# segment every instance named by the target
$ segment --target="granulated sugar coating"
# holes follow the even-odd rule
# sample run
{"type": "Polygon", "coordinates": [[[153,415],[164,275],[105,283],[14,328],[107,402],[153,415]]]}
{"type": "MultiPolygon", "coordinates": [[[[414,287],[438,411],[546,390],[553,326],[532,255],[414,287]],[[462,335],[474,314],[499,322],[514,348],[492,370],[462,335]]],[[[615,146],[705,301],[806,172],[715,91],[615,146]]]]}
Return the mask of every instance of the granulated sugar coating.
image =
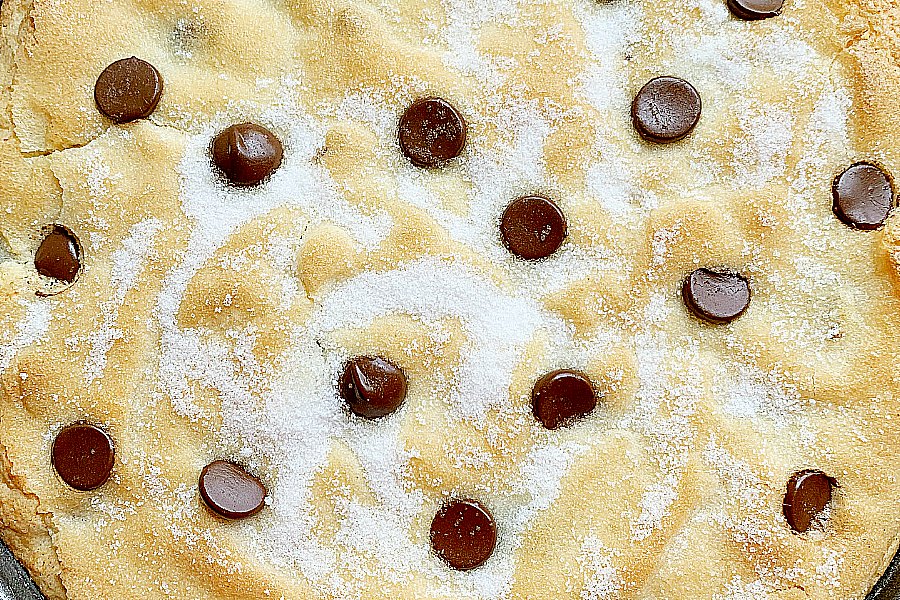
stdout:
{"type": "Polygon", "coordinates": [[[900,224],[895,210],[881,223],[900,165],[899,14],[888,0],[762,3],[715,0],[471,0],[113,2],[10,0],[2,5],[0,190],[0,537],[13,548],[51,600],[141,599],[730,600],[861,600],[881,574],[900,541],[900,430],[900,224]],[[66,455],[65,481],[52,469],[52,441],[72,424],[112,439],[116,456],[108,481],[87,492],[67,484],[93,475],[76,439],[66,455]],[[111,63],[130,56],[160,73],[159,97],[115,96],[127,82],[107,76],[102,91],[137,119],[115,124],[93,101],[97,78],[111,63]],[[35,249],[55,227],[80,241],[79,275],[61,280],[35,269],[35,249]],[[878,199],[837,176],[860,164],[879,181],[878,199]],[[390,382],[376,369],[347,370],[354,365],[390,365],[390,382]],[[560,372],[575,381],[540,392],[560,372]]]}

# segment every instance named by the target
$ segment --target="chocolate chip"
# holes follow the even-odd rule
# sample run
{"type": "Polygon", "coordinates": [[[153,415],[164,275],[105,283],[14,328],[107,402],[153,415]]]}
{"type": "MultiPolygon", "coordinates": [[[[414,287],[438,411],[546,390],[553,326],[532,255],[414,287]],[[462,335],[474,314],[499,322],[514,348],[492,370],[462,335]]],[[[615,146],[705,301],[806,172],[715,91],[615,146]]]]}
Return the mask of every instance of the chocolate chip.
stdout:
{"type": "Polygon", "coordinates": [[[371,419],[383,417],[396,411],[404,401],[407,391],[407,379],[402,370],[391,362],[381,357],[361,356],[352,359],[346,363],[338,384],[340,396],[347,402],[352,412],[359,416],[371,419]]]}
{"type": "Polygon", "coordinates": [[[52,464],[63,481],[73,488],[82,491],[88,491],[100,487],[108,480],[114,465],[114,447],[112,439],[105,431],[96,426],[85,423],[75,423],[66,427],[59,432],[54,441],[51,453],[52,464]]]}
{"type": "Polygon", "coordinates": [[[260,183],[280,166],[283,155],[283,147],[278,138],[266,128],[253,123],[243,123],[231,126],[219,133],[212,141],[211,150],[214,162],[230,183],[240,186],[252,186],[260,183]]]}
{"type": "Polygon", "coordinates": [[[80,245],[76,237],[68,229],[57,225],[48,233],[39,246],[35,254],[34,265],[38,272],[42,275],[68,283],[74,282],[80,269],[80,245]]]}
{"type": "Polygon", "coordinates": [[[810,527],[826,508],[832,499],[832,490],[836,485],[836,480],[817,470],[804,470],[793,474],[787,484],[787,488],[783,503],[783,513],[788,523],[795,532],[802,533],[808,531],[810,527]]]}
{"type": "Polygon", "coordinates": [[[555,203],[546,198],[538,196],[529,196],[516,199],[506,208],[501,218],[500,231],[503,242],[510,252],[522,258],[532,260],[548,257],[558,249],[567,235],[567,226],[565,216],[555,203]]]}
{"type": "Polygon", "coordinates": [[[727,0],[728,7],[733,14],[740,19],[749,20],[759,20],[774,17],[780,14],[783,6],[783,0],[727,0]]]}
{"type": "Polygon", "coordinates": [[[492,554],[497,542],[497,530],[492,516],[481,504],[473,500],[455,500],[442,506],[434,518],[431,527],[430,537],[431,545],[435,553],[454,569],[464,571],[476,568],[485,563],[492,554]]]}
{"type": "Polygon", "coordinates": [[[260,481],[235,463],[221,460],[216,460],[207,465],[202,471],[199,480],[199,488],[201,496],[208,507],[214,512],[223,517],[230,519],[241,519],[255,515],[262,510],[267,493],[266,489],[260,481]]]}
{"type": "Polygon", "coordinates": [[[119,60],[106,67],[96,81],[94,92],[96,105],[101,112],[117,123],[124,123],[147,117],[154,111],[160,99],[163,88],[163,81],[155,67],[143,60],[132,57],[119,60]]]}
{"type": "Polygon", "coordinates": [[[848,168],[835,179],[833,185],[833,213],[848,226],[863,230],[875,230],[883,225],[895,203],[893,186],[890,177],[882,170],[874,165],[866,163],[857,163],[848,168]]]}
{"type": "Polygon", "coordinates": [[[548,429],[552,430],[568,424],[579,417],[588,414],[596,407],[597,401],[596,395],[590,380],[582,374],[571,370],[558,370],[549,373],[540,378],[535,385],[532,392],[532,406],[535,417],[548,429]]]}
{"type": "Polygon", "coordinates": [[[406,109],[399,122],[398,137],[402,152],[416,165],[420,167],[433,168],[442,166],[461,153],[465,144],[467,128],[465,120],[453,106],[441,98],[430,97],[417,100],[406,109]]]}
{"type": "Polygon", "coordinates": [[[685,304],[697,317],[713,323],[728,323],[740,317],[749,306],[751,293],[748,281],[740,274],[725,270],[712,270],[703,268],[694,271],[684,280],[682,294],[685,304]]]}
{"type": "Polygon", "coordinates": [[[679,78],[666,76],[656,78],[647,83],[635,97],[632,106],[632,121],[639,134],[646,140],[661,143],[673,142],[682,139],[692,131],[700,119],[702,107],[701,99],[696,89],[688,82],[679,78]]]}

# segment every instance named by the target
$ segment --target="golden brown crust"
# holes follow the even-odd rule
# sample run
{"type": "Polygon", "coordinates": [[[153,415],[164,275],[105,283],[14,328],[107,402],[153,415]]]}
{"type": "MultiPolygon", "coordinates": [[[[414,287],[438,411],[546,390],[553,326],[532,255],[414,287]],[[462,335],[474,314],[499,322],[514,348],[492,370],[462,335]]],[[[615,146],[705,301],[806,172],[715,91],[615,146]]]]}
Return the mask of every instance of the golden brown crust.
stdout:
{"type": "Polygon", "coordinates": [[[676,3],[485,3],[482,17],[464,3],[424,0],[375,3],[317,0],[277,3],[200,1],[195,12],[174,1],[74,2],[2,2],[3,139],[0,150],[0,532],[51,598],[514,598],[861,598],[883,569],[900,540],[900,484],[894,476],[900,455],[900,217],[873,233],[850,231],[830,215],[830,182],[848,163],[866,158],[900,174],[900,7],[888,0],[788,4],[783,16],[742,29],[716,0],[676,3]],[[284,178],[247,196],[216,186],[204,153],[214,129],[238,120],[263,120],[286,139],[284,178]],[[470,144],[458,165],[425,174],[410,169],[394,148],[394,120],[410,99],[428,92],[448,98],[469,118],[470,144]],[[478,494],[495,510],[502,536],[496,559],[469,576],[449,574],[426,550],[429,520],[444,497],[478,494]],[[335,408],[331,373],[346,356],[384,354],[403,368],[411,382],[407,407],[382,429],[366,429],[335,408]],[[571,227],[560,261],[527,268],[508,261],[489,224],[510,197],[538,191],[559,197],[571,227]],[[662,149],[639,142],[626,119],[629,99],[647,78],[674,70],[696,83],[705,101],[702,121],[688,141],[662,149]],[[167,82],[162,102],[149,120],[115,127],[95,111],[91,96],[94,78],[110,61],[134,54],[155,64],[167,82]],[[106,426],[118,445],[113,478],[99,491],[77,494],[56,478],[48,457],[53,434],[79,418],[106,426]],[[702,326],[684,310],[676,292],[684,274],[702,264],[734,266],[752,276],[752,310],[726,329],[702,326]],[[272,504],[255,519],[238,525],[217,520],[198,501],[195,479],[205,463],[223,457],[246,460],[270,487],[272,504]],[[532,423],[527,397],[542,372],[578,366],[604,395],[600,410],[584,423],[549,435],[532,423]],[[785,483],[793,471],[812,466],[834,474],[840,484],[826,529],[802,537],[791,532],[780,514],[785,483]],[[30,266],[43,226],[65,223],[85,244],[85,269],[74,286],[59,296],[37,298],[43,282],[30,266]]]}
{"type": "MultiPolygon", "coordinates": [[[[900,157],[895,140],[900,136],[900,90],[897,83],[900,79],[900,4],[890,0],[870,0],[851,3],[845,20],[848,38],[847,51],[854,61],[855,103],[859,108],[858,143],[866,151],[874,154],[896,172],[900,157]]],[[[900,254],[897,249],[900,242],[896,213],[885,227],[883,245],[894,271],[900,274],[900,254]]]]}

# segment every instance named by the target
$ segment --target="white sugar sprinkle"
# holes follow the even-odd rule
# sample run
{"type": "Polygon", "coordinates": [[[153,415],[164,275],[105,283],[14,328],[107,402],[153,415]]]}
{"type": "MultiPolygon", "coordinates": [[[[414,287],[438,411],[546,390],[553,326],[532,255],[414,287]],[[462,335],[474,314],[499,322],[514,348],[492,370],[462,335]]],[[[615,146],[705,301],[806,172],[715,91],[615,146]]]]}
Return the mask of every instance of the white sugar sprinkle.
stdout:
{"type": "Polygon", "coordinates": [[[102,323],[98,329],[87,336],[91,346],[84,369],[86,384],[90,384],[102,376],[107,360],[107,355],[114,342],[124,336],[123,331],[116,326],[120,308],[128,292],[132,290],[145,264],[155,236],[162,224],[158,219],[152,218],[136,224],[132,227],[128,237],[123,242],[121,248],[112,253],[112,269],[110,275],[110,282],[113,288],[112,299],[101,302],[102,323]]]}
{"type": "MultiPolygon", "coordinates": [[[[699,437],[694,415],[699,399],[709,392],[722,414],[751,422],[759,431],[797,428],[804,443],[815,443],[815,430],[804,421],[800,394],[786,382],[740,358],[710,358],[705,339],[672,333],[677,295],[659,282],[686,225],[680,222],[650,229],[650,218],[675,189],[682,198],[701,197],[709,187],[766,190],[797,159],[785,198],[803,245],[794,260],[797,278],[772,273],[768,282],[782,292],[816,295],[835,285],[838,272],[816,259],[826,248],[815,203],[827,157],[849,153],[847,116],[852,103],[843,83],[790,25],[760,33],[731,18],[722,0],[685,0],[684,9],[695,9],[694,33],[673,24],[663,37],[673,44],[656,66],[688,78],[704,93],[705,119],[721,118],[731,137],[721,160],[710,161],[708,149],[690,150],[684,168],[649,193],[645,181],[660,176],[626,123],[632,92],[629,61],[649,47],[645,10],[635,2],[586,3],[571,7],[584,32],[586,67],[572,81],[582,111],[599,121],[586,171],[585,199],[567,197],[545,159],[545,148],[566,115],[547,101],[508,90],[515,61],[482,53],[482,30],[528,25],[519,0],[443,0],[447,26],[426,23],[429,46],[482,100],[463,107],[472,124],[466,153],[440,175],[452,178],[465,202],[450,206],[435,188],[435,176],[395,158],[396,99],[380,90],[348,89],[337,106],[319,106],[311,116],[295,104],[302,84],[293,78],[258,80],[259,89],[280,91],[272,107],[236,102],[206,123],[196,123],[179,167],[181,208],[191,225],[184,253],[166,276],[154,310],[161,337],[158,397],[168,399],[179,414],[194,420],[212,416],[196,393],[210,391],[221,407],[221,428],[205,451],[242,460],[267,481],[267,509],[257,519],[235,524],[245,548],[282,569],[302,573],[320,594],[364,600],[369,581],[402,585],[421,574],[435,597],[508,599],[524,533],[553,506],[571,466],[592,448],[569,437],[544,437],[522,452],[510,490],[483,489],[501,531],[498,549],[486,565],[470,573],[449,572],[414,531],[432,500],[412,488],[409,466],[417,453],[404,445],[406,408],[374,424],[347,417],[335,390],[336,375],[347,357],[336,339],[349,328],[367,328],[380,318],[404,315],[423,327],[430,341],[414,352],[439,354],[460,328],[464,339],[460,362],[446,381],[432,382],[456,419],[480,427],[494,410],[510,410],[510,387],[528,346],[540,339],[546,364],[585,369],[621,340],[633,341],[637,392],[607,422],[610,429],[636,436],[653,472],[628,516],[629,545],[647,544],[673,510],[691,453],[697,451],[719,479],[726,500],[707,517],[739,541],[763,541],[772,533],[758,517],[736,522],[728,513],[736,506],[758,509],[766,496],[761,476],[712,437],[699,437]],[[242,227],[284,206],[305,215],[307,227],[329,222],[343,228],[366,250],[377,250],[395,224],[387,212],[356,207],[319,161],[330,122],[366,127],[377,139],[371,153],[397,169],[371,175],[403,203],[419,208],[455,241],[472,249],[496,270],[490,274],[460,258],[424,258],[354,275],[327,288],[306,320],[283,326],[290,344],[273,365],[258,360],[255,352],[264,334],[250,323],[220,331],[185,328],[177,320],[191,282],[242,227]],[[574,327],[545,305],[546,297],[602,270],[634,276],[632,256],[619,256],[572,221],[569,234],[589,241],[568,243],[546,261],[525,264],[510,257],[497,236],[497,217],[512,198],[533,192],[554,196],[569,215],[588,200],[631,232],[647,231],[651,256],[645,283],[658,285],[637,312],[615,315],[628,324],[602,323],[576,341],[574,327]],[[284,162],[262,186],[244,189],[226,185],[209,162],[211,136],[228,124],[251,119],[271,129],[284,142],[284,162]],[[342,448],[357,462],[370,497],[360,498],[334,481],[334,514],[316,515],[311,500],[313,481],[342,448]],[[785,86],[781,97],[726,102],[732,92],[751,99],[761,73],[785,86]],[[802,123],[790,102],[806,95],[816,100],[800,148],[792,132],[802,123]],[[333,545],[318,538],[313,528],[324,520],[337,531],[333,545]],[[818,77],[814,89],[804,89],[811,72],[818,77]]],[[[151,219],[135,224],[111,259],[111,299],[101,304],[100,329],[91,335],[85,375],[88,384],[101,378],[111,346],[125,335],[117,323],[122,305],[149,260],[161,222],[151,219]]],[[[194,522],[198,510],[194,490],[181,486],[168,495],[159,457],[149,457],[138,466],[151,494],[172,519],[171,532],[189,544],[204,540],[215,549],[207,559],[233,571],[239,568],[232,551],[180,522],[194,522]]],[[[616,598],[625,588],[616,541],[587,534],[576,559],[580,573],[567,584],[585,600],[616,598]]],[[[774,340],[816,353],[841,330],[827,307],[817,306],[809,319],[797,319],[775,301],[758,301],[773,314],[774,340]]],[[[306,293],[293,275],[299,241],[271,234],[258,253],[283,273],[276,310],[286,312],[306,293]]],[[[52,300],[27,301],[11,342],[0,346],[0,370],[8,368],[19,350],[38,341],[50,329],[52,300]]],[[[86,153],[82,173],[89,195],[104,197],[118,177],[98,154],[86,153]]],[[[719,598],[764,598],[781,573],[758,571],[759,581],[730,580],[719,598]]],[[[825,587],[838,587],[843,555],[826,547],[813,575],[825,587]]],[[[445,460],[460,470],[487,470],[494,456],[474,445],[445,460]]],[[[129,507],[94,503],[106,527],[123,518],[129,507]]],[[[177,40],[189,33],[190,22],[176,22],[176,57],[185,62],[194,50],[177,40]]],[[[561,24],[538,33],[535,42],[543,48],[567,37],[561,24]]],[[[249,256],[226,256],[219,266],[241,272],[252,265],[249,256]]],[[[94,216],[94,240],[108,239],[112,225],[94,216]]],[[[402,82],[416,93],[430,90],[423,80],[402,82]]],[[[743,255],[761,261],[759,248],[747,243],[743,255]]],[[[228,294],[224,309],[237,301],[228,294]]]]}
{"type": "Polygon", "coordinates": [[[471,269],[454,262],[423,259],[395,270],[382,273],[370,272],[364,273],[342,285],[322,301],[321,307],[310,321],[315,330],[326,332],[340,328],[366,327],[377,317],[393,314],[405,314],[427,323],[446,318],[458,318],[465,329],[469,340],[450,397],[451,405],[460,417],[482,420],[489,409],[507,398],[511,372],[518,361],[523,346],[542,327],[560,337],[566,337],[565,325],[545,312],[535,301],[505,293],[471,269]]]}
{"type": "Polygon", "coordinates": [[[52,316],[52,305],[44,300],[20,301],[20,305],[25,306],[25,314],[23,319],[18,322],[16,334],[8,344],[0,344],[0,372],[5,371],[10,365],[16,354],[23,348],[35,343],[48,331],[52,316]]]}

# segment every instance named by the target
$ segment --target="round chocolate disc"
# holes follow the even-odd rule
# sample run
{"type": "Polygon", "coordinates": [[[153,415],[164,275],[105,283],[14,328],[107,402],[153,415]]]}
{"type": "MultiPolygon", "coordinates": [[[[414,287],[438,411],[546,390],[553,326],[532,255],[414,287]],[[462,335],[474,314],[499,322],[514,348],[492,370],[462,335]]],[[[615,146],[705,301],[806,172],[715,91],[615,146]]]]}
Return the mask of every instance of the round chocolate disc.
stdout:
{"type": "Polygon", "coordinates": [[[467,128],[465,120],[453,106],[441,98],[430,97],[417,100],[408,107],[399,121],[398,138],[401,150],[414,164],[420,167],[433,168],[442,166],[461,153],[465,144],[467,128]]]}
{"type": "Polygon", "coordinates": [[[701,116],[702,106],[700,95],[691,84],[680,78],[666,76],[656,78],[648,82],[635,97],[632,106],[632,120],[635,128],[644,139],[652,142],[665,143],[677,141],[687,136],[697,124],[701,116]]]}
{"type": "Polygon", "coordinates": [[[733,14],[740,19],[749,20],[759,20],[774,17],[780,14],[783,7],[784,0],[727,0],[728,7],[733,14]]]}
{"type": "Polygon", "coordinates": [[[371,419],[383,417],[392,413],[400,407],[405,399],[407,391],[407,380],[403,371],[391,362],[381,357],[362,356],[354,358],[347,362],[338,383],[340,397],[345,400],[353,413],[359,416],[371,419]]]}
{"type": "Polygon", "coordinates": [[[163,81],[157,69],[149,63],[134,57],[119,60],[109,65],[99,76],[95,84],[94,94],[97,107],[104,114],[117,123],[124,123],[147,117],[154,111],[160,99],[163,88],[163,81]]]}
{"type": "Polygon", "coordinates": [[[833,184],[833,213],[848,226],[863,230],[874,230],[882,226],[895,204],[895,195],[890,177],[878,167],[867,163],[858,163],[851,166],[837,177],[833,184]]]}
{"type": "Polygon", "coordinates": [[[212,142],[211,150],[214,163],[231,184],[241,186],[251,186],[259,184],[280,166],[283,155],[283,148],[279,139],[267,129],[254,123],[241,123],[229,127],[216,135],[212,142]]]}
{"type": "Polygon", "coordinates": [[[59,432],[54,441],[51,452],[52,465],[64,482],[73,488],[82,491],[88,491],[100,487],[108,480],[114,465],[114,445],[112,439],[105,431],[94,425],[83,423],[75,423],[66,427],[59,432]]]}
{"type": "Polygon", "coordinates": [[[34,263],[36,270],[42,275],[68,283],[74,282],[80,269],[80,245],[76,237],[72,233],[62,226],[54,226],[40,244],[35,254],[34,263]]]}
{"type": "Polygon", "coordinates": [[[202,470],[199,480],[199,489],[201,496],[206,504],[212,511],[225,518],[232,519],[241,519],[255,515],[262,510],[267,493],[266,489],[258,479],[248,473],[241,467],[231,462],[216,459],[202,470]]]}
{"type": "Polygon", "coordinates": [[[560,247],[567,234],[567,226],[565,216],[556,204],[547,198],[535,196],[517,198],[506,208],[501,218],[500,226],[501,238],[510,252],[522,258],[532,260],[548,257],[560,247]]]}
{"type": "Polygon", "coordinates": [[[819,470],[804,470],[793,474],[787,484],[787,488],[783,503],[783,513],[788,523],[795,532],[802,533],[806,532],[831,501],[833,488],[837,481],[819,470]]]}
{"type": "Polygon", "coordinates": [[[748,281],[740,274],[724,270],[712,270],[703,268],[694,271],[685,279],[682,290],[683,299],[686,305],[697,317],[713,323],[728,323],[740,317],[749,306],[751,293],[748,281]]]}
{"type": "Polygon", "coordinates": [[[535,385],[532,392],[532,405],[534,416],[548,429],[553,430],[570,423],[577,418],[589,413],[596,407],[597,401],[596,395],[590,380],[582,374],[571,370],[558,370],[549,373],[540,378],[535,385]]]}
{"type": "Polygon", "coordinates": [[[442,506],[433,519],[430,535],[431,545],[435,553],[454,569],[464,571],[476,568],[485,563],[494,551],[497,540],[497,531],[493,517],[481,504],[473,500],[455,500],[442,506]]]}

